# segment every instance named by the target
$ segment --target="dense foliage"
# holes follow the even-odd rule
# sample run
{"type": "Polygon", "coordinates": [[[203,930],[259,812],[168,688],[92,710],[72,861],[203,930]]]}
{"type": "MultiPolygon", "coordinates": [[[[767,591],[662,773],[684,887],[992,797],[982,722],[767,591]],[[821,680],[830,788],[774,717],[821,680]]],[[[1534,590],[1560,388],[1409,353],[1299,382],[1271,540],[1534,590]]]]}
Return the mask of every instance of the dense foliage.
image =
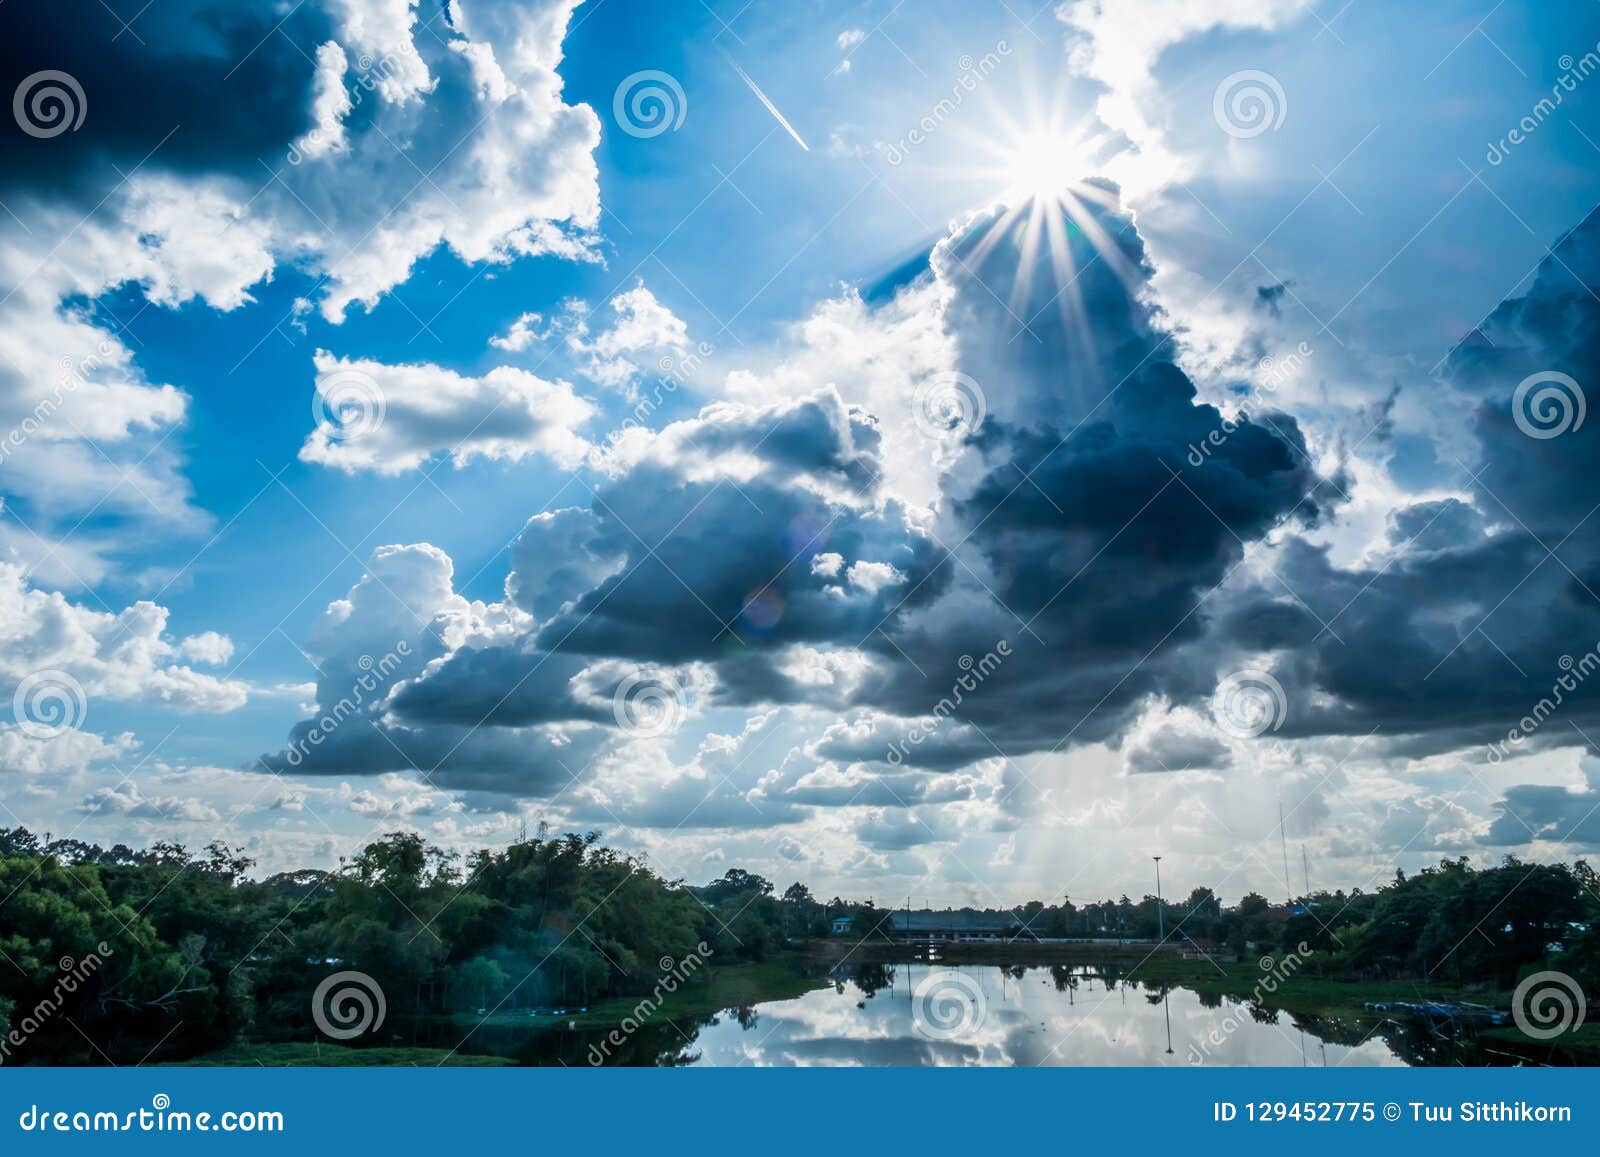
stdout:
{"type": "Polygon", "coordinates": [[[809,936],[820,923],[821,906],[775,899],[763,878],[736,872],[700,892],[657,876],[640,860],[597,845],[595,835],[529,840],[461,860],[406,832],[367,845],[337,872],[306,870],[251,880],[248,861],[216,843],[197,856],[168,843],[143,851],[64,840],[45,845],[23,828],[0,832],[0,949],[11,962],[0,974],[0,1010],[27,1039],[0,1059],[137,1060],[159,1044],[161,1056],[184,1057],[239,1039],[312,1039],[311,993],[322,978],[341,969],[359,970],[379,982],[391,1016],[582,1006],[602,996],[646,992],[660,977],[662,958],[683,959],[705,944],[714,960],[758,959],[786,939],[809,936]]]}
{"type": "Polygon", "coordinates": [[[1313,948],[1312,971],[1349,978],[1420,978],[1510,988],[1529,967],[1548,965],[1572,974],[1589,992],[1600,988],[1600,880],[1589,863],[1540,865],[1507,857],[1499,866],[1477,870],[1463,856],[1408,876],[1402,872],[1376,891],[1318,891],[1278,905],[1252,892],[1235,907],[1224,909],[1210,888],[1195,888],[1186,900],[1163,902],[1158,916],[1156,897],[1049,906],[1036,901],[1015,911],[1021,926],[1041,938],[1084,937],[1155,938],[1162,927],[1169,938],[1232,953],[1288,951],[1303,943],[1313,948]]]}
{"type": "MultiPolygon", "coordinates": [[[[358,970],[378,981],[396,1023],[433,1015],[583,1007],[601,998],[647,993],[671,962],[708,954],[714,964],[764,959],[788,945],[829,936],[833,919],[850,916],[852,940],[887,940],[892,912],[838,899],[819,903],[800,882],[777,895],[771,881],[737,868],[700,888],[661,878],[641,860],[598,845],[596,835],[532,839],[462,859],[406,832],[370,844],[335,871],[305,870],[252,880],[251,862],[217,843],[197,855],[170,843],[139,851],[66,840],[46,844],[19,827],[0,837],[0,1030],[0,1061],[98,1062],[191,1057],[238,1040],[315,1040],[311,994],[321,980],[339,970],[358,970]]],[[[1558,966],[1600,991],[1600,885],[1588,865],[1529,865],[1510,860],[1487,871],[1451,860],[1368,893],[1322,892],[1286,907],[1252,895],[1228,910],[1204,887],[1161,909],[1167,935],[1242,951],[1314,945],[1313,969],[1326,974],[1480,980],[1507,987],[1532,966],[1558,966]]],[[[1156,901],[1028,906],[1003,914],[1028,936],[1153,937],[1157,926],[1156,901]]]]}

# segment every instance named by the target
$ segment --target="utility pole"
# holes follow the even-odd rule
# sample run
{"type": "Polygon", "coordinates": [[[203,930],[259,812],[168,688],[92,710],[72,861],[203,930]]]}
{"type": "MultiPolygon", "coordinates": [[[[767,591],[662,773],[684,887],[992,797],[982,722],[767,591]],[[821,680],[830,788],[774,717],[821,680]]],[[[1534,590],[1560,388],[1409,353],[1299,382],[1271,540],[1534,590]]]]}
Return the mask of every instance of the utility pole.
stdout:
{"type": "Polygon", "coordinates": [[[1157,890],[1158,943],[1164,944],[1165,937],[1164,930],[1164,917],[1161,893],[1160,871],[1159,866],[1162,856],[1152,856],[1155,863],[1157,890]]]}
{"type": "Polygon", "coordinates": [[[1289,893],[1287,904],[1292,907],[1293,901],[1286,841],[1285,823],[1281,797],[1279,801],[1280,823],[1280,839],[1284,868],[1284,880],[1286,888],[1289,893]]]}

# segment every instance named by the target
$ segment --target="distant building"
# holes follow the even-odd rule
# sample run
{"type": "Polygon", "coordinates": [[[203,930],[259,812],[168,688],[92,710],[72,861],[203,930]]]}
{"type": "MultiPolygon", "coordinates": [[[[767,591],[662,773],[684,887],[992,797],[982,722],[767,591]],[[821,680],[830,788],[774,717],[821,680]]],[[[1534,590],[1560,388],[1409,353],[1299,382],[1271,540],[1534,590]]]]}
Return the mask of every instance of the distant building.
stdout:
{"type": "Polygon", "coordinates": [[[832,926],[831,931],[834,936],[846,935],[850,932],[853,922],[851,916],[838,916],[832,922],[832,926]]]}
{"type": "Polygon", "coordinates": [[[899,939],[930,942],[1008,940],[1016,939],[1035,940],[1039,938],[1034,932],[1026,928],[1022,919],[1014,913],[995,913],[966,910],[906,912],[902,910],[891,914],[888,926],[890,934],[899,939]]]}
{"type": "Polygon", "coordinates": [[[1217,963],[1234,963],[1238,961],[1238,955],[1217,942],[1207,938],[1194,938],[1185,936],[1180,948],[1181,958],[1188,960],[1207,960],[1217,963]]]}

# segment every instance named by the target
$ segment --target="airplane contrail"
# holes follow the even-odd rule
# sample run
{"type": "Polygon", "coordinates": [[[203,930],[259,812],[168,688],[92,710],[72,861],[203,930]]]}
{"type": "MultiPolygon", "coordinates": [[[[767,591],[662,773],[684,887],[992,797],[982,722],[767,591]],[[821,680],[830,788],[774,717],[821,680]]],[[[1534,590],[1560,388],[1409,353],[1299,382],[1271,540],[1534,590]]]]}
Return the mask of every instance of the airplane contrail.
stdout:
{"type": "Polygon", "coordinates": [[[803,150],[809,152],[809,147],[800,135],[771,100],[756,83],[730,56],[728,60],[735,71],[769,112],[803,150]]]}

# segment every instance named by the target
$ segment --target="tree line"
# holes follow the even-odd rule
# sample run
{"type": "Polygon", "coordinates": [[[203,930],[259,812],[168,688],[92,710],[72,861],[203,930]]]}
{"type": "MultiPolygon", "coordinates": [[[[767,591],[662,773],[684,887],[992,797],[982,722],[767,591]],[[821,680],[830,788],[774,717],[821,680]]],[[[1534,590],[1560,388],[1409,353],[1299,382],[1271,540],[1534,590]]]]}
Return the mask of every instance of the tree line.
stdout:
{"type": "MultiPolygon", "coordinates": [[[[890,940],[892,911],[862,901],[818,900],[798,881],[779,894],[770,880],[737,867],[701,887],[662,877],[639,858],[602,846],[596,833],[534,838],[464,856],[442,850],[415,833],[395,832],[368,844],[333,871],[307,869],[254,878],[252,860],[218,842],[197,853],[169,842],[143,849],[44,839],[18,827],[0,833],[0,1063],[103,1063],[149,1056],[180,1060],[242,1040],[315,1040],[311,995],[320,981],[338,970],[361,971],[381,986],[391,1016],[412,1017],[583,1008],[605,997],[641,995],[659,981],[664,964],[709,951],[713,965],[759,960],[829,935],[838,916],[849,916],[851,940],[890,940]]],[[[1600,884],[1589,865],[1505,863],[1479,870],[1462,858],[1394,879],[1374,892],[1322,891],[1279,906],[1253,894],[1227,909],[1207,887],[1157,908],[1156,898],[1048,905],[1039,900],[1006,912],[1017,938],[1155,937],[1160,924],[1170,939],[1244,952],[1283,951],[1303,942],[1317,949],[1308,967],[1327,975],[1487,981],[1507,988],[1533,966],[1560,967],[1591,991],[1600,991],[1600,884]]]]}

